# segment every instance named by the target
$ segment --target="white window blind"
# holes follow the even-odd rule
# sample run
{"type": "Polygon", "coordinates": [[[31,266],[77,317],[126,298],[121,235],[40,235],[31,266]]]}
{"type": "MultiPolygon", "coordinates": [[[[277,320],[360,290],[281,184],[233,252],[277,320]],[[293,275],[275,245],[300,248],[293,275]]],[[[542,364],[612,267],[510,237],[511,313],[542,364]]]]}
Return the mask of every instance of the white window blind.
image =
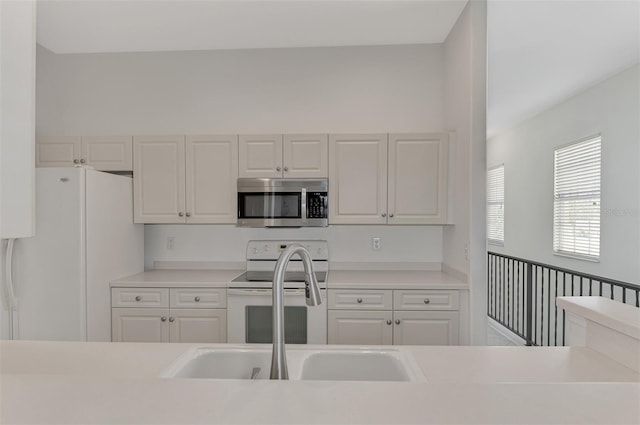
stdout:
{"type": "Polygon", "coordinates": [[[498,244],[502,245],[504,241],[504,165],[488,169],[487,186],[487,236],[489,243],[498,244]]]}
{"type": "Polygon", "coordinates": [[[561,148],[554,150],[554,203],[553,248],[555,253],[575,256],[593,260],[599,259],[600,253],[600,207],[601,185],[601,138],[599,136],[561,148]]]}

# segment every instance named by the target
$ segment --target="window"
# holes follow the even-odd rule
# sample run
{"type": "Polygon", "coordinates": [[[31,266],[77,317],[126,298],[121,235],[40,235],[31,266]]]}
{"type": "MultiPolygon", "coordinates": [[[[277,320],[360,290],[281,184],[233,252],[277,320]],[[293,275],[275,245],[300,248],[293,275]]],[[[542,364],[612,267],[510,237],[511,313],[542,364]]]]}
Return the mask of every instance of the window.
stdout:
{"type": "Polygon", "coordinates": [[[598,260],[600,253],[600,207],[601,185],[601,138],[598,136],[554,150],[554,210],[553,233],[553,249],[556,254],[573,256],[589,260],[598,260]]]}
{"type": "Polygon", "coordinates": [[[488,170],[487,205],[487,237],[489,243],[500,245],[504,245],[504,164],[488,170]]]}

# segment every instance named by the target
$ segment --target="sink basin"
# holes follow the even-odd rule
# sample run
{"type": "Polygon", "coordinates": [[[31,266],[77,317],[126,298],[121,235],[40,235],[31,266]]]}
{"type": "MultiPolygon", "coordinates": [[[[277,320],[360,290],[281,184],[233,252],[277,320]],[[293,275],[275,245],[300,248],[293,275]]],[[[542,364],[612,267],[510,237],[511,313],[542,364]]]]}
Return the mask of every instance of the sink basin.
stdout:
{"type": "Polygon", "coordinates": [[[179,360],[175,366],[165,373],[164,377],[183,378],[220,379],[251,379],[253,373],[253,379],[268,379],[271,365],[271,351],[261,350],[225,349],[221,350],[198,350],[190,356],[179,360]]]}
{"type": "Polygon", "coordinates": [[[406,368],[400,358],[388,353],[380,352],[321,352],[312,354],[304,360],[300,379],[305,380],[357,381],[412,381],[406,368]]]}
{"type": "MultiPolygon", "coordinates": [[[[410,354],[397,348],[372,348],[312,346],[287,346],[287,361],[290,380],[359,381],[392,381],[397,382],[424,381],[422,373],[410,354]]],[[[271,363],[271,346],[223,346],[221,347],[205,347],[195,348],[186,353],[170,366],[161,376],[167,378],[222,379],[269,379],[271,363]]]]}

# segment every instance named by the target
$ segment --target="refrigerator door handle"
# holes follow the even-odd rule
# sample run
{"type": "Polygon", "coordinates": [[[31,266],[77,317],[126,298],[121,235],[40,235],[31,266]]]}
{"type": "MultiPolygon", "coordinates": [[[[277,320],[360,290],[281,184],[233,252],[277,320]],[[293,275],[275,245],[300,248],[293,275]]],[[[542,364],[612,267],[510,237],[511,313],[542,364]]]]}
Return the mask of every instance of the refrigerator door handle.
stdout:
{"type": "Polygon", "coordinates": [[[15,337],[14,332],[15,326],[14,319],[16,318],[17,304],[13,283],[13,275],[12,271],[13,257],[13,252],[15,240],[15,238],[8,239],[5,261],[6,285],[7,301],[9,312],[9,337],[12,341],[15,337]]]}

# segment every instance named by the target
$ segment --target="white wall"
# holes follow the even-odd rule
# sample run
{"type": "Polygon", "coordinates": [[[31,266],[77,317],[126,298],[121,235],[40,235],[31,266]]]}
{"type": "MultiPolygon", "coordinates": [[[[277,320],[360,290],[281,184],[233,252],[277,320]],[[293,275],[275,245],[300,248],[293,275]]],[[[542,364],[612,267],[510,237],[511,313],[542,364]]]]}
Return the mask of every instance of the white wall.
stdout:
{"type": "Polygon", "coordinates": [[[490,250],[561,267],[634,283],[640,282],[640,125],[640,66],[636,65],[519,125],[491,139],[488,144],[488,167],[505,163],[505,247],[490,246],[490,250]],[[552,249],[553,189],[553,152],[554,148],[598,133],[602,134],[601,258],[598,264],[554,255],[552,249]]]}
{"type": "MultiPolygon", "coordinates": [[[[85,54],[57,55],[39,46],[38,53],[37,132],[41,135],[168,134],[290,132],[402,132],[443,131],[444,74],[442,45],[391,46],[144,53],[85,54]]],[[[150,268],[155,260],[244,261],[246,244],[249,239],[270,238],[325,238],[329,240],[332,261],[376,261],[442,262],[442,227],[397,227],[335,226],[328,229],[277,230],[273,229],[239,229],[232,226],[146,226],[146,267],[150,268]],[[383,249],[377,253],[371,250],[372,236],[381,236],[383,249]],[[176,237],[174,250],[166,251],[166,238],[170,235],[176,237]]]]}
{"type": "Polygon", "coordinates": [[[453,213],[452,220],[455,225],[445,227],[443,233],[443,264],[467,275],[470,286],[470,314],[471,344],[482,345],[486,344],[486,260],[485,227],[486,211],[485,203],[486,183],[486,21],[486,1],[472,1],[467,4],[444,44],[445,76],[445,129],[456,132],[456,146],[452,163],[455,168],[453,174],[453,213]]]}
{"type": "Polygon", "coordinates": [[[35,216],[34,211],[35,182],[34,155],[35,125],[35,107],[36,5],[34,1],[1,1],[0,5],[1,27],[0,36],[0,90],[1,94],[0,111],[0,124],[1,182],[0,219],[2,223],[0,230],[0,238],[33,237],[35,216]]]}
{"type": "Polygon", "coordinates": [[[39,46],[37,68],[37,134],[42,135],[168,134],[288,132],[390,132],[441,131],[443,127],[443,45],[407,45],[395,46],[243,50],[142,53],[78,54],[57,55],[39,46]]]}
{"type": "Polygon", "coordinates": [[[325,239],[329,241],[330,261],[337,262],[395,262],[440,263],[442,259],[441,249],[442,243],[442,228],[437,226],[332,226],[325,228],[275,229],[238,228],[228,225],[146,225],[145,230],[145,269],[153,268],[153,261],[205,261],[244,262],[246,257],[246,245],[249,240],[274,239],[325,239]],[[381,237],[381,251],[373,251],[371,237],[381,237]],[[167,239],[171,236],[175,237],[173,250],[167,249],[167,239]]]}

